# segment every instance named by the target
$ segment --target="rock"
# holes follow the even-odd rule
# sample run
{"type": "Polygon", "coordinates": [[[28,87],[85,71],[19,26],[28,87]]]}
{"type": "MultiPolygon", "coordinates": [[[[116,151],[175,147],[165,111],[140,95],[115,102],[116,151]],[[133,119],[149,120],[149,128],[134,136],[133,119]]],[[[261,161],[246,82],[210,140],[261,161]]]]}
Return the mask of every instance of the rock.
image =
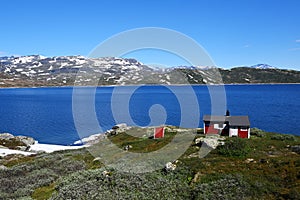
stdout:
{"type": "Polygon", "coordinates": [[[0,165],[0,170],[4,170],[8,169],[6,166],[2,165],[0,165]]]}
{"type": "Polygon", "coordinates": [[[129,129],[129,128],[126,123],[120,123],[122,124],[118,124],[112,127],[112,132],[111,130],[110,135],[117,135],[118,133],[125,132],[125,130],[129,129]]]}
{"type": "Polygon", "coordinates": [[[93,159],[93,162],[100,161],[102,159],[99,157],[97,157],[93,159]]]}
{"type": "Polygon", "coordinates": [[[204,137],[196,138],[195,140],[195,144],[197,145],[202,143],[203,144],[206,146],[207,146],[213,149],[217,148],[217,146],[226,144],[223,141],[225,139],[217,136],[210,136],[208,137],[204,137]],[[221,141],[219,141],[220,139],[221,141]]]}
{"type": "Polygon", "coordinates": [[[166,171],[174,171],[176,169],[176,165],[171,162],[167,162],[169,163],[166,163],[165,168],[166,171]]]}
{"type": "Polygon", "coordinates": [[[219,144],[218,139],[214,138],[205,138],[205,141],[204,139],[203,144],[208,145],[206,146],[213,148],[211,149],[215,149],[219,144]]]}
{"type": "Polygon", "coordinates": [[[254,159],[252,158],[248,158],[244,161],[247,163],[255,162],[254,161],[254,159]]]}
{"type": "Polygon", "coordinates": [[[108,177],[110,174],[111,173],[105,170],[102,172],[102,174],[103,176],[108,177]]]}
{"type": "Polygon", "coordinates": [[[196,181],[197,183],[200,178],[200,176],[202,176],[201,172],[197,172],[192,180],[192,182],[196,183],[196,181]]]}
{"type": "Polygon", "coordinates": [[[25,136],[16,136],[15,138],[20,141],[22,142],[27,146],[33,145],[35,142],[35,140],[33,138],[25,136]]]}
{"type": "Polygon", "coordinates": [[[0,149],[8,149],[8,147],[1,145],[0,144],[0,149]]]}
{"type": "Polygon", "coordinates": [[[263,163],[269,163],[269,161],[265,159],[260,159],[260,161],[258,162],[263,163]]]}
{"type": "Polygon", "coordinates": [[[291,151],[295,152],[299,154],[300,154],[300,145],[294,145],[296,146],[291,146],[291,151]]]}
{"type": "Polygon", "coordinates": [[[202,142],[203,140],[203,138],[196,138],[195,140],[195,144],[198,144],[202,142]]]}
{"type": "Polygon", "coordinates": [[[177,133],[188,133],[192,131],[188,129],[176,129],[177,133]]]}
{"type": "Polygon", "coordinates": [[[26,151],[28,149],[27,146],[17,146],[16,148],[17,150],[26,151]]]}
{"type": "Polygon", "coordinates": [[[8,133],[1,133],[0,135],[0,139],[7,140],[14,138],[14,136],[12,134],[8,133]]]}
{"type": "Polygon", "coordinates": [[[126,145],[124,148],[125,151],[127,151],[132,148],[133,148],[132,145],[126,145]]]}

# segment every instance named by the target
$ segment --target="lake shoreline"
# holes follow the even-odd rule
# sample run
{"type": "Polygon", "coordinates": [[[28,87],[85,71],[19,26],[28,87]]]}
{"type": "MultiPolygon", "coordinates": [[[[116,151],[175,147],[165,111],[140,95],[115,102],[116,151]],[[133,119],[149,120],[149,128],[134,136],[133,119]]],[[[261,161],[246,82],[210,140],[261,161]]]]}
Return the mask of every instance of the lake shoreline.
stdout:
{"type": "Polygon", "coordinates": [[[136,86],[230,86],[235,85],[239,86],[248,85],[299,85],[300,83],[228,83],[226,84],[139,84],[135,85],[131,84],[125,85],[100,85],[96,86],[90,85],[79,86],[73,85],[53,86],[36,86],[12,87],[1,87],[0,85],[0,89],[21,89],[26,88],[30,89],[41,88],[72,88],[76,87],[81,88],[85,88],[104,87],[116,87],[121,86],[119,87],[136,86]]]}

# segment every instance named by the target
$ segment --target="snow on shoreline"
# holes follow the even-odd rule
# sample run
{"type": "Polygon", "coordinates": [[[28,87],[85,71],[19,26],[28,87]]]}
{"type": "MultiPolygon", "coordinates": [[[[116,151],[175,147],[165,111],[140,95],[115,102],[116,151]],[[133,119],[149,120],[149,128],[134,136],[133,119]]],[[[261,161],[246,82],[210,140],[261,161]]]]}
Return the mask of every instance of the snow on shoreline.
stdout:
{"type": "Polygon", "coordinates": [[[75,145],[79,145],[83,144],[87,146],[91,145],[92,143],[96,142],[101,139],[105,137],[105,133],[97,133],[99,134],[94,134],[87,137],[83,138],[80,140],[75,141],[73,144],[75,145]]]}
{"type": "Polygon", "coordinates": [[[81,149],[82,148],[87,147],[87,145],[75,146],[53,145],[55,144],[41,144],[37,142],[39,141],[35,141],[35,144],[31,145],[30,146],[29,151],[14,150],[12,149],[4,148],[0,148],[0,157],[2,157],[13,154],[19,154],[27,156],[37,154],[38,152],[42,152],[51,153],[56,151],[67,150],[81,149]]]}
{"type": "Polygon", "coordinates": [[[29,150],[34,152],[43,151],[47,153],[51,153],[55,151],[67,150],[76,149],[80,149],[86,147],[86,145],[76,146],[66,146],[62,145],[46,144],[41,144],[36,141],[35,144],[31,145],[30,144],[30,148],[29,150]]]}
{"type": "Polygon", "coordinates": [[[18,150],[14,150],[6,148],[0,148],[0,157],[2,157],[13,154],[21,154],[27,156],[35,154],[36,153],[30,152],[29,152],[18,150]]]}
{"type": "MultiPolygon", "coordinates": [[[[0,134],[3,140],[4,139],[9,139],[16,138],[19,140],[25,141],[27,144],[28,149],[24,150],[15,150],[0,146],[0,157],[3,157],[7,155],[14,154],[21,154],[26,156],[31,155],[33,155],[41,152],[50,153],[57,151],[79,149],[91,146],[92,145],[100,140],[106,138],[107,134],[113,132],[113,129],[111,129],[103,133],[94,134],[80,140],[74,142],[73,144],[77,146],[70,146],[51,144],[41,144],[37,141],[32,138],[23,136],[13,136],[12,134],[6,133],[2,133],[0,134]]],[[[125,123],[116,125],[121,130],[128,129],[127,125],[125,123]]]]}

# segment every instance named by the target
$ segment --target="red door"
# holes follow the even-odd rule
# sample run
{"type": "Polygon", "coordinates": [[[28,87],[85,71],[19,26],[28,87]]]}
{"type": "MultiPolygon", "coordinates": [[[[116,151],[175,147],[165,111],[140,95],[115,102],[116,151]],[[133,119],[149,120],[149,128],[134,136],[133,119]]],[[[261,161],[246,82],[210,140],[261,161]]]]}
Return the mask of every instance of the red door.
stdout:
{"type": "Polygon", "coordinates": [[[246,131],[239,129],[238,132],[238,137],[243,138],[248,138],[248,129],[244,130],[246,131]]]}

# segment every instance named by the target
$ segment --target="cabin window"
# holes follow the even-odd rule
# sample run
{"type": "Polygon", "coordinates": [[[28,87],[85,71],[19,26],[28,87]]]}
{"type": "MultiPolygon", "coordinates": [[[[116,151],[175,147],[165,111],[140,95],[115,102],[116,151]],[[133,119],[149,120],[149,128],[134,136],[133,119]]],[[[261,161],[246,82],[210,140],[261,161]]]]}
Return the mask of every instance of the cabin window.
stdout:
{"type": "Polygon", "coordinates": [[[214,124],[214,129],[223,129],[225,127],[224,124],[214,124]]]}
{"type": "Polygon", "coordinates": [[[248,128],[246,127],[241,127],[240,130],[243,131],[248,131],[248,128]]]}

